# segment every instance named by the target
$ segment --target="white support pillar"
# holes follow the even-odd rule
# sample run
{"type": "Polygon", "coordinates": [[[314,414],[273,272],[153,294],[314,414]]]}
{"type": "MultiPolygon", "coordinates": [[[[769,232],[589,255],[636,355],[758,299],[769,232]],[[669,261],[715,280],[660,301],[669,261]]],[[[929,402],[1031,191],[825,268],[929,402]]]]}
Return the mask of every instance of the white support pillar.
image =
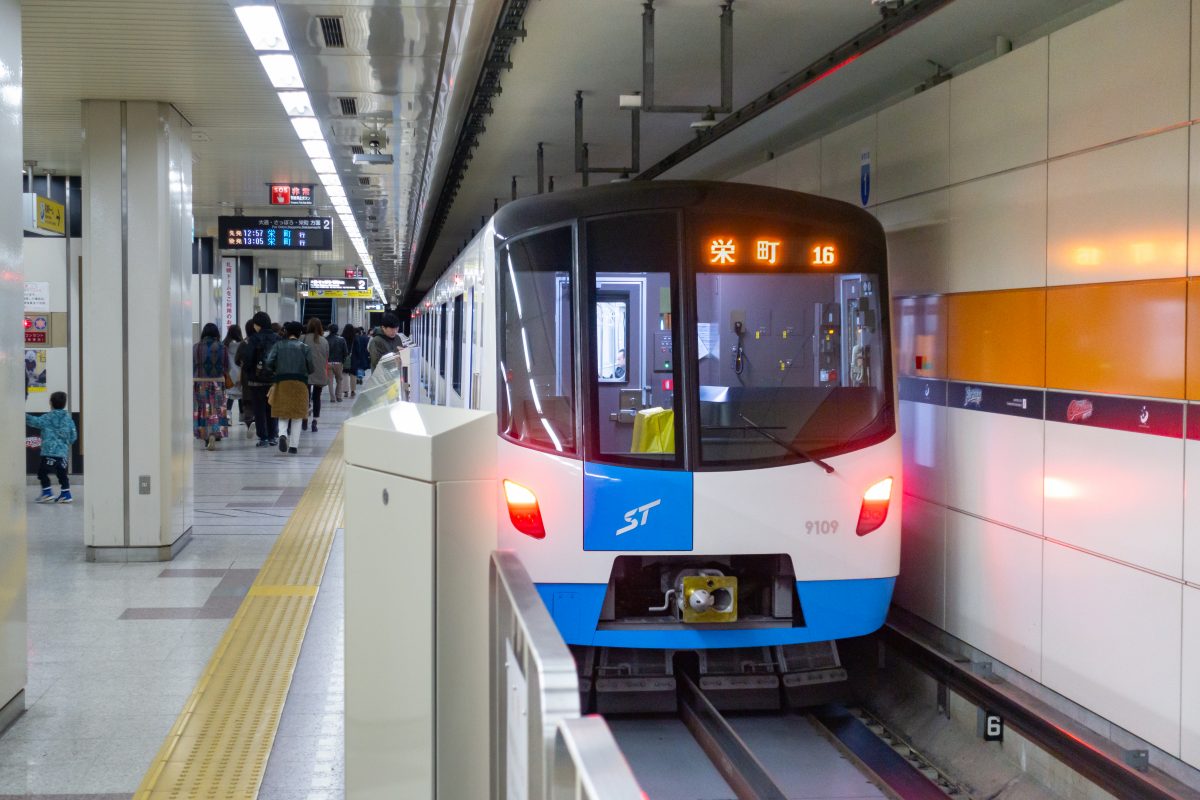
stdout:
{"type": "MultiPolygon", "coordinates": [[[[26,529],[25,505],[28,497],[25,478],[23,399],[23,338],[21,327],[15,323],[23,315],[23,291],[20,177],[5,183],[0,195],[0,319],[5,321],[0,333],[0,449],[6,456],[0,459],[0,732],[24,709],[24,688],[27,680],[26,529]]],[[[19,0],[0,0],[0,174],[18,177],[22,167],[22,111],[21,8],[19,0]]]]}
{"type": "Polygon", "coordinates": [[[90,468],[84,493],[85,544],[89,561],[168,560],[190,539],[193,514],[191,336],[192,161],[189,123],[170,105],[163,102],[91,100],[83,102],[84,263],[83,280],[84,317],[92,329],[108,331],[119,338],[112,350],[116,357],[84,359],[82,384],[87,401],[84,446],[90,468]]]}

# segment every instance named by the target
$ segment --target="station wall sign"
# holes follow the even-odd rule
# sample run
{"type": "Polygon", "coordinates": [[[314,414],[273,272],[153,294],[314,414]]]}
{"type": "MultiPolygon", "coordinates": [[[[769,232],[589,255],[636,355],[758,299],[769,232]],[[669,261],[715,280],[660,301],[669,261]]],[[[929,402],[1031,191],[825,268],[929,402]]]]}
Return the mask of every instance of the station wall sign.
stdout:
{"type": "Polygon", "coordinates": [[[332,217],[267,217],[221,216],[217,222],[221,249],[310,250],[331,250],[333,236],[332,217]]]}
{"type": "Polygon", "coordinates": [[[273,184],[269,184],[270,205],[285,205],[309,207],[313,205],[314,189],[314,184],[273,184]]]}
{"type": "Polygon", "coordinates": [[[50,330],[49,316],[45,314],[26,314],[23,321],[24,339],[25,344],[44,347],[48,345],[50,330]]]}
{"type": "Polygon", "coordinates": [[[374,292],[368,280],[364,278],[312,278],[302,281],[298,294],[302,298],[355,299],[370,299],[374,296],[374,292]]]}

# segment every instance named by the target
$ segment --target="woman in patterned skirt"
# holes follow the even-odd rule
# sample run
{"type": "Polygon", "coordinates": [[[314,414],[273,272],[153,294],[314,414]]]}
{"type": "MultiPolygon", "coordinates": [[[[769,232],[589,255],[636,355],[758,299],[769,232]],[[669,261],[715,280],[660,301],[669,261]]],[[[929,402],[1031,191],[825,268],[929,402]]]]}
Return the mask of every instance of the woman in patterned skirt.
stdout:
{"type": "Polygon", "coordinates": [[[217,441],[228,436],[229,419],[225,393],[226,377],[229,371],[229,357],[226,347],[220,340],[220,334],[216,324],[208,323],[203,329],[200,342],[195,345],[193,351],[193,422],[195,438],[205,442],[208,450],[215,450],[217,441]]]}

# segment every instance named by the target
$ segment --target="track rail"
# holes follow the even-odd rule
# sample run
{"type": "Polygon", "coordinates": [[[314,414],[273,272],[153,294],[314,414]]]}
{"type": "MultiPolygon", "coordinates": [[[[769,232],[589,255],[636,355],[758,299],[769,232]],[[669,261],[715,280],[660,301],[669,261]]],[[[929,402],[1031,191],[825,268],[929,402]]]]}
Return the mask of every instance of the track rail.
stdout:
{"type": "Polygon", "coordinates": [[[1094,784],[1120,798],[1143,798],[1147,800],[1199,800],[1200,794],[1155,769],[1143,773],[1126,763],[1120,750],[1078,726],[1074,726],[1060,714],[1045,704],[1006,684],[991,682],[966,668],[950,655],[937,650],[903,627],[890,623],[879,632],[882,643],[935,679],[979,706],[1001,714],[1005,722],[1094,784]]]}
{"type": "Polygon", "coordinates": [[[690,677],[682,675],[678,677],[680,687],[679,712],[682,720],[721,775],[734,791],[738,800],[787,800],[787,795],[776,783],[763,765],[690,677]]]}
{"type": "Polygon", "coordinates": [[[841,706],[824,706],[805,714],[791,711],[741,713],[726,718],[690,675],[676,673],[678,703],[675,715],[651,714],[623,714],[609,720],[648,800],[677,800],[699,796],[733,796],[740,800],[778,800],[832,790],[831,783],[845,796],[891,798],[902,800],[945,800],[947,794],[900,753],[883,741],[856,716],[841,706]]]}

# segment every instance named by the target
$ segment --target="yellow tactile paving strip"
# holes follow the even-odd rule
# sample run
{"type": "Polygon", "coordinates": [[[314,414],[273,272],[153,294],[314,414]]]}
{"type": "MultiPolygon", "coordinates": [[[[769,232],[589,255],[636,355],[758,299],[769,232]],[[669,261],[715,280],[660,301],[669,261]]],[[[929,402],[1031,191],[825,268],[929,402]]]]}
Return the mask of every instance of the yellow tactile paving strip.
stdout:
{"type": "Polygon", "coordinates": [[[340,526],[343,503],[342,435],[338,434],[278,539],[137,791],[133,800],[254,800],[259,789],[336,530],[340,526]]]}

